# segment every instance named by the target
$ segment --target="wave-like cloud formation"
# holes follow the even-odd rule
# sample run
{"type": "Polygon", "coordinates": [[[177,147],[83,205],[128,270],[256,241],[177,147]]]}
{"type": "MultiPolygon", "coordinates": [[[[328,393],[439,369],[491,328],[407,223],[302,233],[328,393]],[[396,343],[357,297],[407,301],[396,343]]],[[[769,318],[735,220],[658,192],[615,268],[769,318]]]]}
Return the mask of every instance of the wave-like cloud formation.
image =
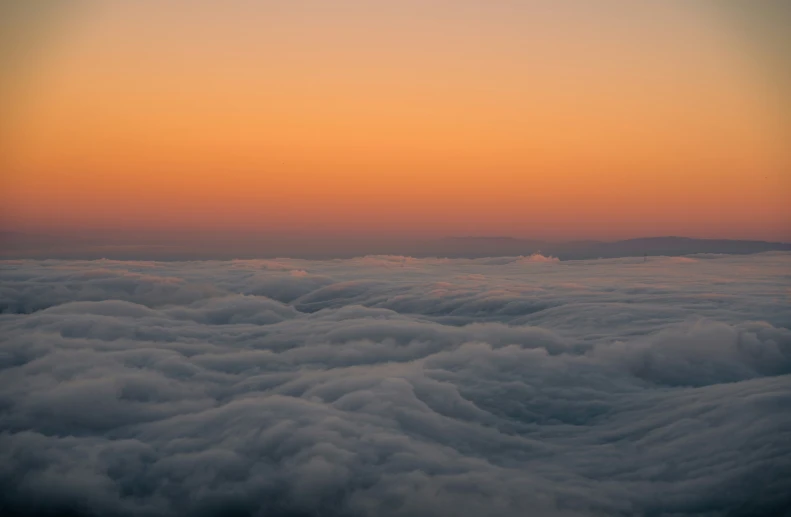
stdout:
{"type": "Polygon", "coordinates": [[[214,516],[581,516],[585,515],[704,516],[784,515],[791,504],[791,253],[561,262],[537,257],[458,260],[375,257],[336,261],[270,260],[171,263],[129,262],[8,261],[0,263],[0,508],[2,515],[214,516]]]}

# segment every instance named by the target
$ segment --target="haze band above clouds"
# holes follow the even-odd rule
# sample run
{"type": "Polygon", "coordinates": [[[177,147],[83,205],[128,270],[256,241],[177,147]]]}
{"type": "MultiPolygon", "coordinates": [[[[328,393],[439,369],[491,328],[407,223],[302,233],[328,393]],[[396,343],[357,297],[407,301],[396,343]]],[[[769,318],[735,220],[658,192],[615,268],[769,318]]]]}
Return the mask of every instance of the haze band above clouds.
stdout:
{"type": "Polygon", "coordinates": [[[138,515],[385,516],[580,515],[711,516],[786,515],[791,499],[791,253],[777,252],[748,256],[699,255],[687,257],[556,262],[545,257],[456,260],[380,256],[335,261],[269,260],[164,263],[117,261],[3,261],[0,266],[0,512],[4,515],[138,515]]]}

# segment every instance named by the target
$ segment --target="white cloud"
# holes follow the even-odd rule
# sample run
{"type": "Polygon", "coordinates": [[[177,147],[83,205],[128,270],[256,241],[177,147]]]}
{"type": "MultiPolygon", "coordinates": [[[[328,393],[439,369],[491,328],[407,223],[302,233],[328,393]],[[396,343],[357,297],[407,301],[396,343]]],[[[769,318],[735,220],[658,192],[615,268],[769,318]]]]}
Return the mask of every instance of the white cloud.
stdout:
{"type": "Polygon", "coordinates": [[[518,263],[528,263],[532,262],[545,263],[552,263],[559,262],[558,258],[551,256],[545,256],[539,252],[532,254],[528,256],[519,257],[517,260],[518,263]]]}
{"type": "Polygon", "coordinates": [[[526,515],[777,515],[791,503],[791,443],[786,439],[791,423],[791,314],[787,306],[791,254],[770,253],[750,256],[697,256],[689,260],[662,258],[563,262],[517,258],[461,260],[385,257],[324,261],[296,260],[168,263],[109,261],[0,261],[0,508],[7,515],[343,515],[365,516],[526,515]]]}

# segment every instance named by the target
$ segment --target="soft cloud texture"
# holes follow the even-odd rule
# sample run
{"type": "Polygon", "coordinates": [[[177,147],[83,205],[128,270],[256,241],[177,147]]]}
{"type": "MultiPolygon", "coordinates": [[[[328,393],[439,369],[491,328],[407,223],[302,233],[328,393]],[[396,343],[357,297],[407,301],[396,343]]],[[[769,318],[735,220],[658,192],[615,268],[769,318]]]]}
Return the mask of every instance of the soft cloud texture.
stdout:
{"type": "Polygon", "coordinates": [[[690,257],[558,262],[544,256],[453,260],[382,256],[333,261],[257,260],[184,262],[66,261],[0,261],[0,511],[3,515],[234,516],[584,516],[588,515],[697,516],[785,515],[791,503],[791,254],[779,252],[748,256],[701,255],[690,257]]]}

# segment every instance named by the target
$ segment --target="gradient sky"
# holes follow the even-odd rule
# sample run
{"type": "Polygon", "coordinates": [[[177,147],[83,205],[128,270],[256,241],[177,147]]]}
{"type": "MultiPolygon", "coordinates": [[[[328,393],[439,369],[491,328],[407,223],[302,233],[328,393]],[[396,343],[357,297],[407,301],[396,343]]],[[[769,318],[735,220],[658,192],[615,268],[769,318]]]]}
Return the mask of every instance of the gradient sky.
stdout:
{"type": "Polygon", "coordinates": [[[791,163],[785,55],[754,35],[769,34],[760,23],[740,23],[756,13],[720,10],[705,2],[659,1],[548,2],[463,0],[115,1],[78,3],[56,14],[57,23],[44,24],[33,14],[40,38],[19,38],[16,54],[5,55],[3,77],[13,81],[2,92],[0,227],[28,231],[90,230],[95,229],[249,231],[268,233],[398,236],[493,235],[559,239],[673,235],[791,240],[791,163]]]}

